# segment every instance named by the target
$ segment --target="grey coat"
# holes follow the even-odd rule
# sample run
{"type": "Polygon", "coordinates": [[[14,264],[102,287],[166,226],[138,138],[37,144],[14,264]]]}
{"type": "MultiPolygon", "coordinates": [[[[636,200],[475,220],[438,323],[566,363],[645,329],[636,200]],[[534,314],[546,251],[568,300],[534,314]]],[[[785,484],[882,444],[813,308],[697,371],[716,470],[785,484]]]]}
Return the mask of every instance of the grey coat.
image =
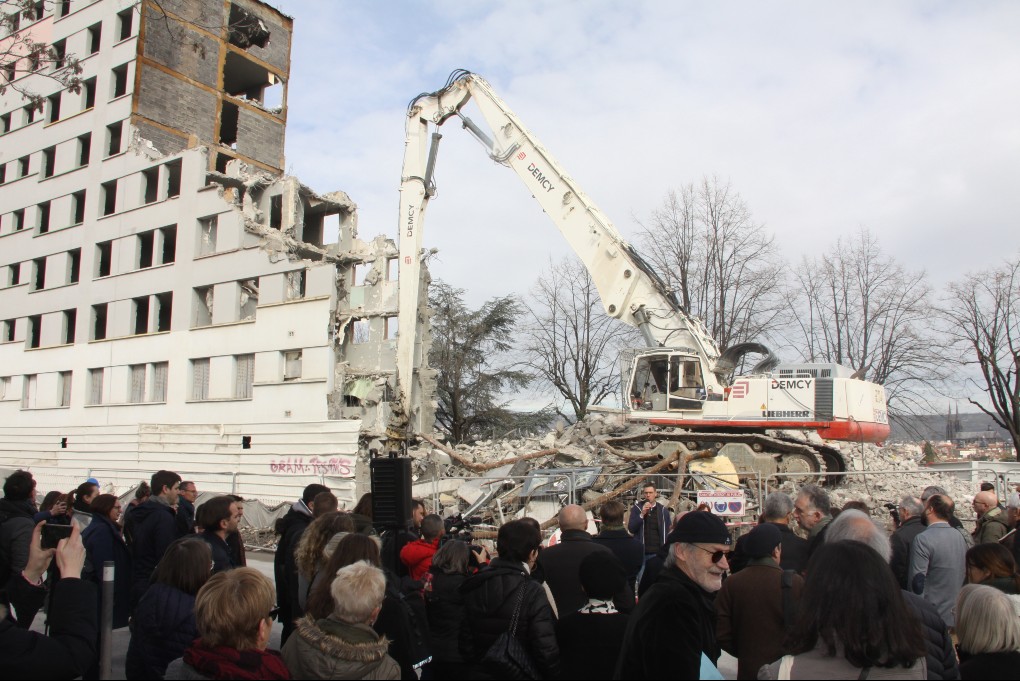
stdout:
{"type": "Polygon", "coordinates": [[[920,595],[937,609],[944,622],[951,627],[956,625],[952,610],[966,577],[965,560],[967,545],[960,532],[946,522],[935,522],[914,539],[911,546],[909,577],[910,590],[920,595]]]}

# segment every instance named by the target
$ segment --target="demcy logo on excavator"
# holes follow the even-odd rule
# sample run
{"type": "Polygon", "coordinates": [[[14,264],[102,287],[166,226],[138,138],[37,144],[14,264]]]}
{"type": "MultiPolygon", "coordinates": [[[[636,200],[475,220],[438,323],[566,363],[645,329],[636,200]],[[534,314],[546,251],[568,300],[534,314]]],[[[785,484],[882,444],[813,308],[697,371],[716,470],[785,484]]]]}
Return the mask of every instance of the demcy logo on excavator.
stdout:
{"type": "Polygon", "coordinates": [[[528,170],[548,192],[552,192],[554,188],[551,182],[533,161],[528,167],[528,170]]]}

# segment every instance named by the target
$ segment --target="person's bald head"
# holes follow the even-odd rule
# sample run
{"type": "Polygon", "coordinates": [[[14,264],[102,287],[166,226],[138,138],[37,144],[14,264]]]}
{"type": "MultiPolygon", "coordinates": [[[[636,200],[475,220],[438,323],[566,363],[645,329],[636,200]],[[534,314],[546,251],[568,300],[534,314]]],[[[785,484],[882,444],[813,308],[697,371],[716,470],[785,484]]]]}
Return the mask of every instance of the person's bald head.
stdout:
{"type": "Polygon", "coordinates": [[[996,507],[998,503],[997,497],[994,491],[982,491],[975,495],[972,506],[979,517],[983,515],[996,507]]]}
{"type": "Polygon", "coordinates": [[[588,521],[585,511],[580,505],[572,504],[563,507],[557,516],[561,530],[586,530],[588,521]]]}

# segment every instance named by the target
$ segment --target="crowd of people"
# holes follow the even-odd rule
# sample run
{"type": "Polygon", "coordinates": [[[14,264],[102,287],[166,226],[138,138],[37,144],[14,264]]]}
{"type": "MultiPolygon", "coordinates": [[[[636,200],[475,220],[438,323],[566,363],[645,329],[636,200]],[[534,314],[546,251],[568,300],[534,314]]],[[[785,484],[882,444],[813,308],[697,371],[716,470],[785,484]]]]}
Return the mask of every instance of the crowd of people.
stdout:
{"type": "Polygon", "coordinates": [[[106,562],[114,564],[113,628],[131,627],[125,670],[127,678],[157,679],[723,678],[717,666],[724,650],[738,660],[737,678],[1006,679],[1020,676],[1020,584],[1015,537],[1020,499],[1015,492],[1001,505],[990,484],[975,495],[976,530],[966,532],[945,489],[932,487],[898,501],[891,532],[859,501],[835,510],[825,489],[807,484],[793,496],[776,490],[762,501],[758,524],[735,542],[724,520],[706,510],[672,514],[659,500],[657,488],[647,484],[630,508],[614,498],[599,506],[597,533],[584,507],[567,504],[557,515],[559,531],[547,542],[538,521],[525,517],[501,524],[491,552],[415,499],[407,528],[375,527],[369,493],[348,513],[325,485],[309,484],[276,525],[275,581],[248,567],[239,530],[244,500],[234,495],[212,496],[199,505],[196,484],[162,469],[126,504],[89,479],[68,495],[51,491],[37,508],[37,489],[30,472],[18,471],[6,478],[0,503],[0,582],[4,612],[0,627],[1,675],[22,678],[99,678],[100,592],[106,562]],[[282,623],[281,650],[268,649],[275,619],[282,623]],[[46,608],[47,634],[29,630],[41,609],[46,608]]]}

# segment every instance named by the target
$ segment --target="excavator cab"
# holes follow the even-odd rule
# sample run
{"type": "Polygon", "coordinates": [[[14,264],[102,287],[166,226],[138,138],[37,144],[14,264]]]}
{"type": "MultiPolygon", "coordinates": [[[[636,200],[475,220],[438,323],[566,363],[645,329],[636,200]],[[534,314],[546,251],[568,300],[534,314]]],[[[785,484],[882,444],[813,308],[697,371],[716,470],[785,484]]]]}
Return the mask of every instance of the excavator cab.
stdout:
{"type": "Polygon", "coordinates": [[[632,365],[629,395],[631,410],[663,412],[701,410],[706,397],[706,391],[700,359],[697,355],[686,352],[652,352],[637,356],[632,365]]]}

